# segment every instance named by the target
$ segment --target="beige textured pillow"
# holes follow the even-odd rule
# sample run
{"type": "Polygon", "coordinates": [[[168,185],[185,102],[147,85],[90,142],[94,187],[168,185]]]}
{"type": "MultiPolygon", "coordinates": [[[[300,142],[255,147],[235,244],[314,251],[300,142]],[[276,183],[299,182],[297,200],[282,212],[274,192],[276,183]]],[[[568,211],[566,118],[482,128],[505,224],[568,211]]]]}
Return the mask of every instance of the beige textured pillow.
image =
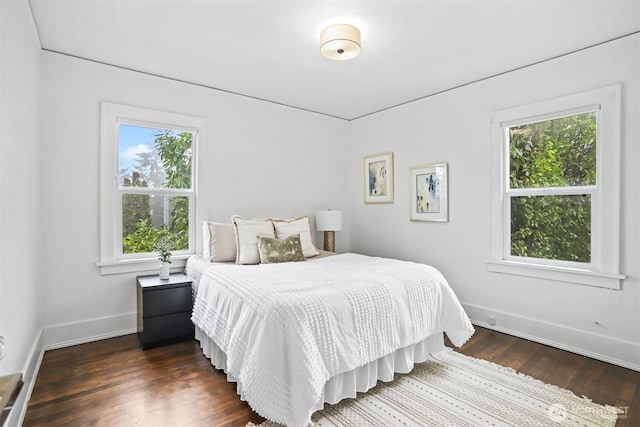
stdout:
{"type": "Polygon", "coordinates": [[[257,240],[260,258],[261,263],[276,263],[298,261],[305,261],[306,259],[303,253],[299,234],[289,236],[289,237],[283,240],[273,238],[257,236],[257,240]]]}
{"type": "Polygon", "coordinates": [[[237,254],[237,249],[234,225],[230,223],[219,223],[206,221],[202,221],[203,231],[203,258],[216,262],[224,262],[235,261],[237,254]]]}
{"type": "Polygon", "coordinates": [[[307,216],[289,220],[281,219],[273,220],[277,238],[281,240],[293,235],[299,234],[303,253],[305,257],[311,257],[319,255],[319,252],[313,242],[310,225],[310,218],[307,216]]]}
{"type": "Polygon", "coordinates": [[[234,215],[231,219],[235,229],[236,245],[237,245],[236,264],[260,264],[260,257],[257,240],[257,236],[275,238],[273,224],[271,220],[255,220],[245,219],[240,216],[234,215]]]}

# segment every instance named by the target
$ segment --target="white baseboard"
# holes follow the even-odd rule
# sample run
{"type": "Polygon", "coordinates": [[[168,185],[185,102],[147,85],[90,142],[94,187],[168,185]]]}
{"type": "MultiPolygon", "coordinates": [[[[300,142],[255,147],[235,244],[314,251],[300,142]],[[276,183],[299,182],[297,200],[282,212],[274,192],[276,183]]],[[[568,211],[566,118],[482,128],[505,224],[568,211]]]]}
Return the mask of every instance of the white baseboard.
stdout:
{"type": "Polygon", "coordinates": [[[463,303],[464,308],[474,325],[480,326],[571,352],[637,371],[640,371],[640,344],[609,337],[548,322],[521,316],[515,314],[475,305],[463,303]],[[497,321],[495,325],[488,323],[489,316],[495,316],[497,321]]]}
{"type": "Polygon", "coordinates": [[[44,345],[44,351],[71,346],[115,337],[135,333],[137,329],[137,315],[135,312],[126,314],[95,319],[79,322],[48,327],[43,329],[44,345]]]}
{"type": "Polygon", "coordinates": [[[69,324],[59,325],[45,328],[39,332],[35,339],[23,369],[23,386],[4,424],[6,426],[21,426],[25,418],[29,400],[31,396],[45,351],[130,334],[136,332],[136,312],[128,314],[102,318],[69,324]]]}

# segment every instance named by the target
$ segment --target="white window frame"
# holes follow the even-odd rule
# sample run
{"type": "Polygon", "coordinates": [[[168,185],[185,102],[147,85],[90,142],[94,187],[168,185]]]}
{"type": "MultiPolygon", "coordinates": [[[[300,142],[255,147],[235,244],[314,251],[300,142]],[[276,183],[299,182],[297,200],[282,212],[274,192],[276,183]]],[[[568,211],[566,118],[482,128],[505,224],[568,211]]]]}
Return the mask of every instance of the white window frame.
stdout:
{"type": "MultiPolygon", "coordinates": [[[[158,195],[189,196],[189,249],[173,252],[171,268],[183,268],[187,258],[196,252],[196,246],[202,243],[196,240],[200,237],[196,226],[198,219],[203,217],[199,210],[203,204],[198,197],[198,160],[202,152],[201,148],[207,120],[197,117],[107,102],[101,102],[101,160],[100,183],[100,261],[96,263],[102,274],[113,274],[130,272],[157,271],[159,264],[156,254],[151,253],[137,254],[124,254],[122,250],[122,194],[136,192],[136,189],[128,188],[124,190],[120,188],[118,166],[119,124],[192,132],[194,136],[192,143],[192,189],[158,189],[152,191],[158,195]]],[[[144,194],[148,194],[150,189],[143,189],[144,194]]]]}
{"type": "Polygon", "coordinates": [[[620,84],[606,87],[535,103],[493,112],[490,119],[492,172],[491,181],[491,218],[492,224],[490,258],[487,263],[490,271],[614,289],[619,289],[624,276],[619,273],[620,191],[620,145],[621,89],[620,84]],[[580,114],[590,111],[597,111],[596,184],[592,186],[531,189],[509,189],[509,144],[508,131],[510,127],[580,114]],[[591,261],[587,263],[519,257],[510,255],[511,196],[568,195],[572,194],[591,194],[591,261]]]}

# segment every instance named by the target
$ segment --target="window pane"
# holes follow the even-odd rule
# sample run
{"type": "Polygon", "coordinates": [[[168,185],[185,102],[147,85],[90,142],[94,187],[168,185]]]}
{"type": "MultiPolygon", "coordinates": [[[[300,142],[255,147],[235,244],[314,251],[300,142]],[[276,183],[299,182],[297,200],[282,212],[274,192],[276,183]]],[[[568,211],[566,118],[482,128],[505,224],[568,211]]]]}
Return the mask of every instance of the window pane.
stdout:
{"type": "Polygon", "coordinates": [[[156,188],[191,189],[191,168],[193,133],[166,129],[152,128],[120,124],[119,129],[119,158],[118,162],[120,187],[143,187],[156,188]]]}
{"type": "Polygon", "coordinates": [[[517,256],[589,263],[591,256],[591,195],[586,195],[570,196],[537,196],[511,197],[511,256],[517,256]]]}
{"type": "Polygon", "coordinates": [[[122,247],[123,253],[140,253],[155,252],[153,248],[156,242],[163,237],[168,237],[173,242],[173,250],[186,250],[189,246],[189,197],[183,196],[172,196],[137,194],[122,194],[123,216],[123,230],[122,247]]]}
{"type": "Polygon", "coordinates": [[[596,185],[596,111],[582,114],[535,123],[516,126],[509,128],[510,172],[510,188],[528,188],[596,185]]]}

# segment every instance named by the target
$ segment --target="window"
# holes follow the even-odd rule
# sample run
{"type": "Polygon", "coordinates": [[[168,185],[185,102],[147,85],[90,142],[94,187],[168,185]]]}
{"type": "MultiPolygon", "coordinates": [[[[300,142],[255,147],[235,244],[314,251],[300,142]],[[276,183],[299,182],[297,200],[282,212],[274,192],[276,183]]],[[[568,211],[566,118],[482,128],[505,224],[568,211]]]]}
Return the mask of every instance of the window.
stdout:
{"type": "Polygon", "coordinates": [[[505,127],[504,142],[506,146],[509,175],[505,192],[510,229],[506,237],[508,241],[508,257],[521,257],[538,259],[571,261],[591,264],[591,214],[592,196],[596,189],[596,150],[597,110],[531,123],[527,123],[505,127]]]}
{"type": "Polygon", "coordinates": [[[154,252],[154,245],[158,240],[165,239],[175,252],[190,251],[189,226],[194,198],[192,169],[194,131],[189,131],[133,125],[121,120],[118,124],[118,192],[116,212],[121,215],[121,245],[118,245],[117,255],[126,256],[154,252]]]}
{"type": "Polygon", "coordinates": [[[491,119],[493,168],[492,185],[492,251],[488,269],[495,272],[516,274],[619,289],[619,241],[620,87],[614,86],[538,103],[495,112],[491,119]]]}
{"type": "Polygon", "coordinates": [[[175,260],[195,253],[196,195],[196,157],[198,140],[201,136],[204,121],[199,118],[109,103],[104,102],[102,106],[101,175],[101,260],[98,264],[103,274],[151,269],[156,269],[157,259],[154,247],[158,241],[163,240],[170,242],[175,260]]]}

